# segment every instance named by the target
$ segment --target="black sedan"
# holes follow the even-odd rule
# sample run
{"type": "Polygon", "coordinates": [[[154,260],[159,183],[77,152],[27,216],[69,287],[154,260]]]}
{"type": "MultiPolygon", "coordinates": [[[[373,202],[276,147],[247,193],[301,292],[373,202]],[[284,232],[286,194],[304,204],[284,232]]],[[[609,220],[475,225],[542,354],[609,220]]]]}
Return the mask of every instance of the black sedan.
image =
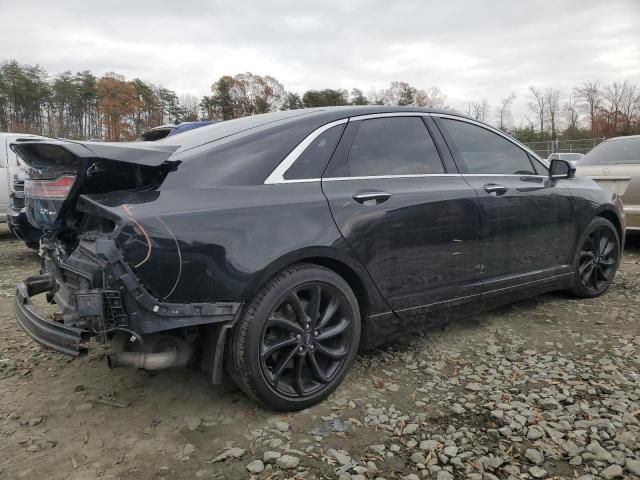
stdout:
{"type": "Polygon", "coordinates": [[[597,297],[609,288],[621,258],[625,221],[620,198],[585,178],[575,178],[573,167],[562,159],[545,164],[534,153],[497,129],[455,113],[416,108],[371,106],[322,108],[273,113],[217,123],[156,142],[113,144],[54,140],[23,142],[12,146],[31,168],[25,185],[28,216],[33,225],[47,231],[40,243],[45,272],[18,285],[15,309],[18,322],[40,344],[74,356],[85,352],[90,338],[113,347],[108,365],[155,369],[188,365],[202,367],[218,383],[224,366],[244,393],[276,410],[299,410],[319,402],[337,388],[353,364],[358,348],[371,347],[414,326],[445,320],[553,290],[567,290],[580,297],[597,297]],[[59,311],[47,316],[31,302],[31,296],[44,293],[59,311]]]}

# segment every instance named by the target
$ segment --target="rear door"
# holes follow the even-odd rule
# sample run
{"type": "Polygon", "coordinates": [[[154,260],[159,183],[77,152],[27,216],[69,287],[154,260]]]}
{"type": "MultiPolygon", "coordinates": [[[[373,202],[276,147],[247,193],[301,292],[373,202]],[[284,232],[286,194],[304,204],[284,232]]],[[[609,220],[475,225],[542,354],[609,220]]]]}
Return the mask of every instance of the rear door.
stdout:
{"type": "Polygon", "coordinates": [[[322,180],[322,187],[337,226],[375,281],[381,293],[395,311],[402,316],[414,315],[460,302],[470,301],[480,294],[479,278],[481,246],[479,237],[480,225],[480,210],[475,192],[459,175],[434,124],[435,141],[427,126],[431,120],[421,115],[405,115],[381,114],[351,118],[322,180]]]}
{"type": "Polygon", "coordinates": [[[465,180],[475,189],[482,207],[485,220],[482,233],[483,245],[482,279],[484,291],[488,293],[502,293],[510,289],[547,281],[567,273],[570,267],[574,240],[571,218],[571,198],[567,183],[549,180],[546,167],[505,136],[481,124],[457,117],[440,116],[433,118],[445,136],[465,180]]]}

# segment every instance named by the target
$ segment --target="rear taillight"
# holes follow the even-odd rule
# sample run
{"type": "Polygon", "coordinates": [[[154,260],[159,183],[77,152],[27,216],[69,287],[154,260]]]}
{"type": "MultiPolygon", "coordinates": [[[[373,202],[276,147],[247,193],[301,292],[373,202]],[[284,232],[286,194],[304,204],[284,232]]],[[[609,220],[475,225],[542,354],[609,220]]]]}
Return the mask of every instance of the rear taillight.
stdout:
{"type": "Polygon", "coordinates": [[[37,180],[29,179],[25,180],[25,196],[34,199],[41,199],[64,200],[66,199],[74,184],[76,179],[76,175],[63,175],[53,180],[37,180]]]}

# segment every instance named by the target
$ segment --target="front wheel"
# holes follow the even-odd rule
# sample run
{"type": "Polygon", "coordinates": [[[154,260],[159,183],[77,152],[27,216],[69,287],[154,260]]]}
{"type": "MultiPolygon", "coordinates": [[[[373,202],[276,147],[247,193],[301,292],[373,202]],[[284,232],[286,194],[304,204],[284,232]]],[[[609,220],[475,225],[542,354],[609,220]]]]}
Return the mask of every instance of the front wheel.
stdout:
{"type": "Polygon", "coordinates": [[[301,410],[320,402],[336,389],[352,366],[357,352],[361,330],[360,314],[356,298],[347,282],[332,270],[312,264],[298,264],[284,270],[271,279],[258,293],[234,328],[227,347],[227,369],[237,386],[248,395],[267,407],[279,411],[301,410]]]}
{"type": "Polygon", "coordinates": [[[619,236],[615,227],[609,220],[597,216],[588,226],[580,241],[576,254],[575,265],[575,281],[572,293],[577,296],[584,298],[592,298],[600,295],[607,291],[612,282],[618,267],[621,255],[621,248],[619,236]]]}

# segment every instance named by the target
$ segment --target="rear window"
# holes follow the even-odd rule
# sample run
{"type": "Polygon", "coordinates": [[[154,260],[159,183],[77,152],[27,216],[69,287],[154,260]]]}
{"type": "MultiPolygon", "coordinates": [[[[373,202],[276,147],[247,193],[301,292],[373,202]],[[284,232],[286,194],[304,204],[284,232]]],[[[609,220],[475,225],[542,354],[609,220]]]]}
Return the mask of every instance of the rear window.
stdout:
{"type": "Polygon", "coordinates": [[[339,140],[345,125],[342,124],[331,128],[319,135],[305,150],[283,176],[287,180],[298,179],[316,179],[320,178],[339,140]]]}
{"type": "Polygon", "coordinates": [[[579,165],[597,165],[620,164],[640,164],[640,137],[633,138],[612,140],[606,141],[597,146],[589,152],[579,161],[579,165]]]}
{"type": "Polygon", "coordinates": [[[140,141],[156,141],[164,138],[168,136],[172,132],[172,128],[163,128],[161,129],[153,129],[146,132],[139,136],[137,140],[140,141]]]}

